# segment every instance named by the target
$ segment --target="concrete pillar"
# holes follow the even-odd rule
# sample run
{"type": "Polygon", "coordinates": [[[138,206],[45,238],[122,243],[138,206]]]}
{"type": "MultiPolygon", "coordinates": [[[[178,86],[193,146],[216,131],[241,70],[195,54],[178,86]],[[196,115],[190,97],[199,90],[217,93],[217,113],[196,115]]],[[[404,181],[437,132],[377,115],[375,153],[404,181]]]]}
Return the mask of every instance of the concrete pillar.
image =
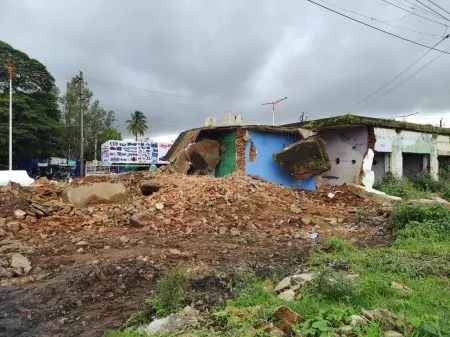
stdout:
{"type": "Polygon", "coordinates": [[[436,143],[435,145],[433,151],[430,155],[430,175],[436,180],[438,180],[438,176],[439,166],[437,148],[436,143]]]}
{"type": "Polygon", "coordinates": [[[391,173],[396,176],[401,177],[402,177],[403,173],[403,158],[401,149],[397,146],[393,145],[390,160],[391,173]]]}
{"type": "Polygon", "coordinates": [[[429,156],[428,154],[424,154],[423,157],[422,171],[427,172],[428,172],[429,162],[429,156]]]}
{"type": "Polygon", "coordinates": [[[384,156],[384,161],[385,159],[384,166],[385,171],[384,173],[386,174],[391,172],[391,153],[385,153],[384,156]]]}

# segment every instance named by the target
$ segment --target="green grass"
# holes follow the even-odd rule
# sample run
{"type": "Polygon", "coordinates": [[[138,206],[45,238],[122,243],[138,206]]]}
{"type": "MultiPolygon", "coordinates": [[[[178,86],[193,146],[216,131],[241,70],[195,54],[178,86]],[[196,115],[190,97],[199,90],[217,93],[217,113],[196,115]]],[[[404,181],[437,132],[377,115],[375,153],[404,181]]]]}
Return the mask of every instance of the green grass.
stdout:
{"type": "Polygon", "coordinates": [[[168,272],[162,277],[158,281],[155,294],[145,301],[155,310],[158,317],[163,317],[176,312],[181,309],[181,306],[183,299],[187,281],[186,272],[179,268],[177,268],[168,272]]]}

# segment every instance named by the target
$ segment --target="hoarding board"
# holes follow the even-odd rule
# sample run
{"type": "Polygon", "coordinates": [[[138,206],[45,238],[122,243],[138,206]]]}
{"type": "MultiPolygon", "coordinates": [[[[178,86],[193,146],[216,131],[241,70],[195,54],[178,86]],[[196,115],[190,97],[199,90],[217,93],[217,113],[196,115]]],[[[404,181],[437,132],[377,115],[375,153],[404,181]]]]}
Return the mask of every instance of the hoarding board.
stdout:
{"type": "Polygon", "coordinates": [[[101,145],[101,158],[103,163],[108,164],[160,164],[165,162],[161,160],[166,154],[172,145],[172,143],[153,142],[127,141],[110,140],[101,145]]]}

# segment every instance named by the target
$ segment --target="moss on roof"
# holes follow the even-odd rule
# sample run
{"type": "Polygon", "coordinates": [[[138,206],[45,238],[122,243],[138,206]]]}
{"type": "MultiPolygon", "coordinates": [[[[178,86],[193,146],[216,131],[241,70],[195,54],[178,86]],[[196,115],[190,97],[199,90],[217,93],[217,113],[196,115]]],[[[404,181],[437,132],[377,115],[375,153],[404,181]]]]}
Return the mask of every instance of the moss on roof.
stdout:
{"type": "Polygon", "coordinates": [[[399,121],[388,119],[376,118],[347,114],[334,117],[320,119],[297,123],[289,124],[285,126],[296,127],[300,127],[317,131],[321,129],[339,126],[362,125],[380,127],[403,130],[417,131],[445,135],[450,135],[450,128],[442,128],[429,125],[419,124],[399,121]]]}

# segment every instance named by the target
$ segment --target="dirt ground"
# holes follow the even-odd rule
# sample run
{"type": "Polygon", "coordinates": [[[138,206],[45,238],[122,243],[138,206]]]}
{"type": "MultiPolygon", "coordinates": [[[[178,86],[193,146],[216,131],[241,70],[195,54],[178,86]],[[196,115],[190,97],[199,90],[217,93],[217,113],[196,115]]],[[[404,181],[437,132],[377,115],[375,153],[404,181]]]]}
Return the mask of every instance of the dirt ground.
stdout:
{"type": "Polygon", "coordinates": [[[332,235],[338,234],[354,238],[360,246],[382,245],[392,240],[392,230],[386,223],[382,207],[352,195],[344,186],[338,188],[326,187],[318,191],[295,191],[245,175],[233,175],[219,179],[202,176],[186,176],[161,172],[153,173],[146,172],[114,176],[91,177],[72,182],[74,186],[106,181],[124,183],[129,193],[128,201],[118,204],[89,205],[77,208],[65,203],[61,198],[65,187],[48,184],[27,188],[14,186],[0,190],[0,260],[7,261],[13,253],[20,253],[28,258],[33,268],[28,274],[0,276],[0,336],[102,336],[106,330],[120,327],[131,314],[143,306],[143,300],[152,293],[158,278],[169,268],[180,265],[188,269],[191,291],[186,301],[202,309],[219,303],[234,295],[226,290],[222,281],[239,272],[252,271],[263,276],[270,273],[283,271],[287,274],[301,268],[307,259],[310,248],[332,235]],[[33,202],[51,205],[49,215],[19,219],[13,213],[19,209],[24,210],[33,202]],[[140,227],[130,226],[130,218],[134,215],[150,211],[150,221],[140,227]],[[140,187],[146,180],[160,189],[150,195],[142,195],[140,187]],[[311,233],[318,233],[317,240],[310,237],[311,233]]]}

